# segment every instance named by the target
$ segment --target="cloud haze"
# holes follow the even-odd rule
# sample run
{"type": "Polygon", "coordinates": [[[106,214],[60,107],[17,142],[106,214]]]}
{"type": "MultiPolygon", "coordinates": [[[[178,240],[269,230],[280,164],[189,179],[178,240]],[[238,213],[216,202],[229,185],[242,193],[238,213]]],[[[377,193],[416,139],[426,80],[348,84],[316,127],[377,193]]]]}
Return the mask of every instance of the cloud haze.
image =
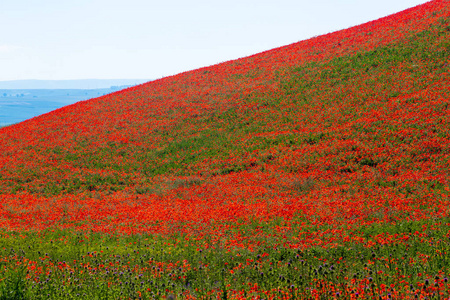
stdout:
{"type": "Polygon", "coordinates": [[[71,1],[49,0],[13,0],[0,2],[0,44],[0,64],[0,80],[34,79],[133,78],[157,78],[253,54],[373,20],[425,2],[424,0],[384,0],[372,1],[350,0],[277,0],[238,0],[218,1],[194,0],[190,1],[174,0],[163,1],[141,0],[83,0],[71,1]],[[11,45],[19,45],[25,48],[20,49],[11,45]]]}
{"type": "Polygon", "coordinates": [[[22,49],[24,48],[19,46],[13,45],[1,45],[0,43],[0,53],[9,53],[14,52],[18,50],[22,49]]]}

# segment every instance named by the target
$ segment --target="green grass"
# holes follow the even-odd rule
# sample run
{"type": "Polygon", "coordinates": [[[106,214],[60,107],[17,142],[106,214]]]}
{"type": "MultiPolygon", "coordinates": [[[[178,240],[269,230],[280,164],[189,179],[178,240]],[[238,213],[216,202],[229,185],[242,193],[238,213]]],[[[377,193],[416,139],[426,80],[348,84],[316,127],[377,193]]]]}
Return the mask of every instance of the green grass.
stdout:
{"type": "MultiPolygon", "coordinates": [[[[137,290],[143,292],[143,298],[151,298],[171,294],[179,295],[186,290],[199,297],[212,290],[222,289],[225,283],[228,291],[244,289],[252,295],[245,283],[252,282],[267,290],[276,289],[281,285],[296,286],[298,295],[307,295],[313,279],[325,281],[341,287],[352,286],[348,278],[355,278],[359,282],[366,279],[372,283],[369,287],[377,289],[380,284],[398,284],[399,274],[415,288],[421,288],[421,283],[434,278],[424,278],[421,274],[433,274],[443,280],[448,271],[449,259],[445,253],[450,252],[450,240],[445,225],[450,225],[450,218],[382,225],[365,226],[355,230],[358,236],[363,236],[369,241],[380,234],[408,236],[408,243],[377,244],[370,247],[350,241],[341,246],[327,248],[293,249],[279,245],[267,245],[253,252],[241,249],[226,249],[219,243],[213,244],[213,248],[205,249],[185,236],[176,236],[160,238],[153,235],[123,236],[98,234],[90,232],[52,231],[37,233],[8,233],[1,238],[1,255],[18,264],[2,262],[1,266],[7,278],[0,283],[1,299],[40,299],[67,298],[116,299],[120,297],[138,298],[137,290]],[[24,262],[43,271],[42,276],[27,278],[26,274],[32,274],[23,267],[24,262]],[[159,266],[157,262],[171,263],[177,266],[169,269],[159,266]],[[70,265],[69,269],[59,271],[56,267],[64,262],[70,265]],[[190,264],[189,270],[181,266],[184,260],[190,264]],[[111,264],[108,271],[102,267],[111,264]],[[107,289],[108,282],[114,284],[107,289]],[[161,271],[155,276],[158,267],[161,271]],[[245,267],[235,269],[241,264],[245,267]]],[[[326,231],[325,226],[316,229],[326,231]]],[[[243,231],[254,229],[242,227],[243,231]]],[[[269,230],[274,226],[265,226],[269,230]]]]}

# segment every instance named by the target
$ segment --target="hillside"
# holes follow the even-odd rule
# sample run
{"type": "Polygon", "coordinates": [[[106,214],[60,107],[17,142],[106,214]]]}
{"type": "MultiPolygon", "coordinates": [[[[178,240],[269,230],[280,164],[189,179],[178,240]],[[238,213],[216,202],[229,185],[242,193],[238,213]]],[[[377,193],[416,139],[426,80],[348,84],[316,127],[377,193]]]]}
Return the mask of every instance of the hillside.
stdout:
{"type": "Polygon", "coordinates": [[[74,297],[82,290],[86,297],[136,297],[159,298],[172,293],[180,298],[293,298],[325,297],[366,298],[450,297],[448,250],[449,252],[450,144],[450,1],[436,0],[368,23],[243,58],[157,80],[104,96],[70,105],[38,117],[0,129],[0,194],[1,258],[8,272],[3,286],[24,284],[22,293],[36,299],[46,296],[33,286],[33,280],[53,298],[74,297]],[[64,288],[58,285],[63,275],[70,273],[78,282],[64,280],[64,288]],[[26,273],[17,266],[37,266],[26,273]],[[87,287],[93,283],[102,287],[94,291],[87,287]],[[43,274],[54,279],[44,283],[43,274]]]}

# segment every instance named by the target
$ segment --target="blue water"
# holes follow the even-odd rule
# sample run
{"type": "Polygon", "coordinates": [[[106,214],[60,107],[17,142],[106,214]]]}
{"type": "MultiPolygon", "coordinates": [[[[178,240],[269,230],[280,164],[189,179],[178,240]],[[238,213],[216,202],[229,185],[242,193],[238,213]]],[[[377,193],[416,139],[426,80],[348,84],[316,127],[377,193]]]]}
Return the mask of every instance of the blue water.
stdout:
{"type": "Polygon", "coordinates": [[[69,104],[71,104],[66,102],[54,102],[42,100],[27,100],[23,101],[17,100],[4,100],[0,98],[0,126],[4,126],[12,124],[21,122],[25,120],[29,119],[54,110],[69,104]]]}
{"type": "Polygon", "coordinates": [[[119,87],[112,87],[107,89],[91,89],[87,90],[77,89],[38,89],[34,90],[26,89],[22,90],[0,89],[0,126],[4,126],[14,124],[54,110],[79,101],[94,98],[116,91],[119,87]]]}

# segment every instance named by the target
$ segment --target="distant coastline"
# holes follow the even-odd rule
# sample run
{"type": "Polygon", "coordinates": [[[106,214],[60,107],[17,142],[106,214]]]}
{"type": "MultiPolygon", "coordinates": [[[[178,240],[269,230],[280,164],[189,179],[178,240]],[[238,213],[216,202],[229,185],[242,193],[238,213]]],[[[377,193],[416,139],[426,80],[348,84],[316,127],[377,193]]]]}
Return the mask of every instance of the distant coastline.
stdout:
{"type": "Polygon", "coordinates": [[[37,80],[32,79],[28,80],[18,80],[0,81],[0,89],[100,89],[109,88],[112,86],[132,86],[141,84],[152,80],[150,79],[90,79],[68,80],[37,80]]]}
{"type": "Polygon", "coordinates": [[[107,79],[89,79],[85,80],[28,80],[0,81],[0,127],[12,125],[54,110],[79,101],[95,98],[136,85],[150,81],[146,79],[117,79],[113,80],[107,79]]]}

